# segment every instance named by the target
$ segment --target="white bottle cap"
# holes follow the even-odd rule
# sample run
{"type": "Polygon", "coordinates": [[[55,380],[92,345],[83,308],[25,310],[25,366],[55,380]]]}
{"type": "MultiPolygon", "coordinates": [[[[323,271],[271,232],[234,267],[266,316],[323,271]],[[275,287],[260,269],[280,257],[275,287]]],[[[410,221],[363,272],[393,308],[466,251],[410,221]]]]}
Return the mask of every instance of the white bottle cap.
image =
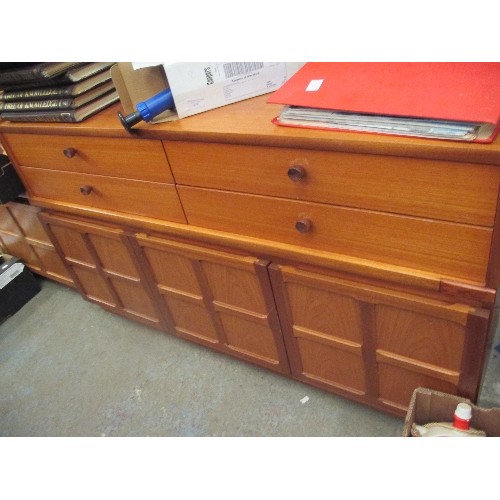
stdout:
{"type": "Polygon", "coordinates": [[[470,420],[472,416],[472,408],[469,404],[465,403],[459,403],[455,411],[455,416],[463,420],[470,420]]]}

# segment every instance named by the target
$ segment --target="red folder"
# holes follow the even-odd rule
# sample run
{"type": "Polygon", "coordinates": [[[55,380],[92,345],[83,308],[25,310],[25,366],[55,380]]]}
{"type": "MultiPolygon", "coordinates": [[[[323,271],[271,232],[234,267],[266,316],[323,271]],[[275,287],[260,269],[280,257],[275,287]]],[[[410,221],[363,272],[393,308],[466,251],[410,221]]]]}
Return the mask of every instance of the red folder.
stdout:
{"type": "Polygon", "coordinates": [[[490,136],[475,140],[479,142],[491,142],[500,128],[500,63],[490,62],[485,63],[437,62],[343,63],[311,62],[306,64],[268,98],[268,103],[368,114],[470,122],[489,125],[490,136]]]}

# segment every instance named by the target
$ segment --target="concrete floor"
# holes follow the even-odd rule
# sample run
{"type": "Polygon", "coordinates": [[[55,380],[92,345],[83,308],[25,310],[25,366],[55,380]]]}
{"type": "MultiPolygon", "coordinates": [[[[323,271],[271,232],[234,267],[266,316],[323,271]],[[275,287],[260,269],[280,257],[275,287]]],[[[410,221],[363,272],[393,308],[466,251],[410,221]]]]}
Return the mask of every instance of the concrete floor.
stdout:
{"type": "MultiPolygon", "coordinates": [[[[0,324],[0,436],[167,436],[331,436],[401,436],[402,420],[314,388],[114,315],[81,298],[78,293],[54,282],[37,277],[42,286],[42,291],[14,315],[0,324]]],[[[497,332],[490,358],[485,388],[479,402],[489,406],[500,406],[500,353],[494,349],[500,336],[497,332]]]]}

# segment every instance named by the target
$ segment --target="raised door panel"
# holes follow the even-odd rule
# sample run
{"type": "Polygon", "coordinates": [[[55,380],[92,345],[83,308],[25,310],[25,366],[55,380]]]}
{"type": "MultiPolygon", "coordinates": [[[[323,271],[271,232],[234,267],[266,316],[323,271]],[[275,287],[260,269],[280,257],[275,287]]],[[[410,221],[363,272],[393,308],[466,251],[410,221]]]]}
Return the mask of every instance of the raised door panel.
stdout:
{"type": "Polygon", "coordinates": [[[289,283],[287,290],[289,295],[291,311],[295,320],[295,326],[297,333],[304,331],[322,332],[330,338],[342,339],[353,344],[360,345],[363,337],[362,322],[362,316],[359,301],[344,295],[326,290],[315,289],[302,283],[289,283]]]}
{"type": "Polygon", "coordinates": [[[10,202],[4,205],[0,205],[0,240],[6,252],[20,258],[34,272],[48,278],[52,279],[69,286],[74,286],[73,281],[51,242],[43,226],[38,218],[39,208],[22,203],[10,202]]]}
{"type": "Polygon", "coordinates": [[[329,344],[320,337],[312,336],[308,338],[297,337],[297,347],[301,362],[302,377],[306,380],[320,382],[318,383],[330,385],[344,391],[359,395],[364,395],[366,390],[365,377],[365,370],[360,351],[356,352],[343,349],[337,345],[329,344]]]}
{"type": "Polygon", "coordinates": [[[11,215],[11,216],[25,237],[41,243],[50,244],[50,240],[38,218],[39,208],[30,205],[13,202],[9,202],[6,206],[11,215]]]}
{"type": "Polygon", "coordinates": [[[0,229],[0,239],[2,243],[2,246],[8,254],[19,258],[32,269],[35,271],[41,270],[41,264],[32,246],[28,244],[26,240],[22,235],[4,231],[0,229]]]}
{"type": "MultiPolygon", "coordinates": [[[[85,234],[78,230],[66,226],[62,220],[59,218],[57,222],[51,222],[49,228],[50,233],[55,239],[60,250],[66,262],[82,265],[95,268],[93,260],[85,241],[85,234]]],[[[45,214],[42,216],[45,220],[47,216],[45,214]]]]}
{"type": "Polygon", "coordinates": [[[34,249],[42,266],[40,273],[46,277],[57,281],[72,287],[75,286],[71,277],[60,256],[51,244],[50,246],[34,246],[34,249]]]}
{"type": "Polygon", "coordinates": [[[157,290],[165,305],[165,312],[172,327],[179,335],[282,373],[288,373],[289,368],[273,302],[271,289],[265,263],[255,258],[235,255],[222,251],[200,247],[195,244],[142,235],[137,235],[138,249],[145,260],[157,290]]]}
{"type": "Polygon", "coordinates": [[[167,251],[161,246],[140,245],[140,253],[147,262],[148,268],[152,277],[151,280],[155,285],[169,322],[179,335],[202,343],[217,344],[220,340],[210,313],[207,309],[202,291],[191,259],[181,254],[172,253],[167,251]]]}
{"type": "Polygon", "coordinates": [[[205,259],[201,262],[204,273],[210,285],[214,301],[218,304],[230,304],[234,308],[247,310],[259,314],[265,314],[267,311],[267,305],[263,296],[261,284],[256,275],[254,267],[255,259],[247,260],[241,258],[233,257],[230,261],[224,260],[218,261],[205,259]]]}
{"type": "Polygon", "coordinates": [[[124,244],[119,234],[111,233],[99,234],[90,232],[87,233],[89,241],[95,253],[99,260],[99,264],[103,271],[109,276],[113,276],[127,278],[134,281],[139,281],[139,275],[136,265],[131,257],[129,250],[124,244]]]}
{"type": "Polygon", "coordinates": [[[259,316],[254,318],[250,315],[244,318],[241,314],[231,314],[231,312],[218,310],[220,319],[225,335],[227,341],[227,345],[231,350],[257,358],[265,362],[276,363],[280,356],[274,336],[270,335],[268,321],[265,316],[259,316]]]}
{"type": "Polygon", "coordinates": [[[0,230],[7,233],[14,234],[18,234],[20,231],[20,227],[12,213],[10,209],[8,204],[0,204],[0,230]]]}
{"type": "Polygon", "coordinates": [[[363,313],[360,301],[334,290],[318,286],[318,284],[306,279],[297,279],[290,273],[282,282],[282,287],[276,286],[278,304],[282,306],[280,317],[282,324],[290,358],[292,373],[301,380],[316,382],[321,386],[361,396],[366,392],[366,377],[363,356],[363,313]]]}
{"type": "Polygon", "coordinates": [[[386,364],[383,360],[379,360],[378,369],[379,391],[379,400],[396,409],[400,408],[402,414],[405,413],[415,388],[420,387],[429,388],[438,391],[456,395],[458,391],[455,383],[424,373],[411,371],[393,364],[386,364]]]}
{"type": "Polygon", "coordinates": [[[120,228],[111,225],[103,226],[81,219],[72,219],[56,215],[42,214],[42,218],[56,246],[64,257],[64,261],[82,294],[87,298],[112,311],[155,327],[162,328],[157,306],[151,296],[149,287],[135,260],[135,256],[128,238],[120,228]]]}
{"type": "Polygon", "coordinates": [[[88,232],[87,236],[91,252],[94,256],[99,271],[112,295],[115,297],[115,301],[122,314],[126,314],[135,319],[141,320],[159,327],[159,318],[152,301],[144,284],[128,244],[128,239],[119,231],[102,230],[98,232],[88,232]]]}
{"type": "MultiPolygon", "coordinates": [[[[153,240],[157,243],[156,246],[148,245],[150,246],[143,245],[144,252],[155,275],[157,285],[160,291],[164,292],[173,291],[182,291],[186,297],[190,297],[201,298],[202,292],[198,279],[193,269],[192,262],[189,257],[181,253],[167,252],[167,248],[158,243],[158,240],[153,240]]],[[[152,241],[150,238],[138,237],[139,242],[144,243],[152,241]]]]}
{"type": "Polygon", "coordinates": [[[135,319],[142,319],[146,322],[155,324],[155,326],[159,325],[159,321],[157,312],[146,289],[141,285],[140,281],[127,276],[118,278],[113,276],[108,276],[110,285],[114,290],[119,299],[122,310],[135,319]]]}
{"type": "Polygon", "coordinates": [[[423,297],[321,274],[303,271],[293,267],[272,264],[270,271],[284,337],[290,357],[292,373],[296,378],[403,416],[414,389],[423,386],[464,396],[474,400],[479,386],[488,324],[488,311],[462,304],[423,297]]]}
{"type": "Polygon", "coordinates": [[[467,325],[438,317],[403,309],[397,307],[381,304],[376,306],[377,349],[381,352],[391,352],[399,356],[411,358],[430,365],[438,366],[451,371],[459,372],[463,351],[467,325]]]}
{"type": "Polygon", "coordinates": [[[117,303],[105,281],[97,272],[95,267],[87,268],[81,267],[75,263],[70,264],[71,272],[74,277],[79,289],[83,296],[91,301],[95,302],[104,307],[116,311],[117,309],[117,303]]]}
{"type": "Polygon", "coordinates": [[[485,353],[489,315],[488,311],[459,304],[439,305],[422,308],[423,302],[416,299],[414,305],[402,302],[398,305],[377,304],[374,308],[374,328],[376,339],[375,348],[379,382],[379,398],[387,404],[403,408],[409,401],[415,387],[420,386],[467,397],[474,401],[478,393],[485,353]]]}
{"type": "Polygon", "coordinates": [[[267,281],[262,271],[265,264],[253,259],[249,262],[241,259],[237,265],[233,262],[224,261],[220,262],[204,259],[201,264],[205,278],[210,288],[214,308],[220,319],[228,347],[233,350],[261,357],[262,359],[275,360],[279,359],[279,353],[276,347],[276,342],[273,335],[269,335],[269,317],[268,312],[271,306],[270,295],[263,286],[262,279],[259,279],[259,275],[267,281]]]}
{"type": "Polygon", "coordinates": [[[108,287],[105,279],[98,270],[98,263],[92,254],[88,240],[88,232],[82,223],[75,225],[66,222],[65,219],[52,217],[46,214],[42,214],[41,217],[45,222],[48,234],[52,237],[54,244],[63,258],[64,262],[73,278],[81,294],[88,299],[108,308],[117,309],[117,304],[115,298],[108,287]]]}
{"type": "Polygon", "coordinates": [[[207,345],[215,345],[220,344],[221,340],[211,313],[206,307],[205,303],[201,295],[190,296],[183,294],[181,290],[176,295],[176,291],[171,291],[162,293],[165,307],[169,312],[176,332],[180,335],[189,339],[197,341],[207,345]]]}

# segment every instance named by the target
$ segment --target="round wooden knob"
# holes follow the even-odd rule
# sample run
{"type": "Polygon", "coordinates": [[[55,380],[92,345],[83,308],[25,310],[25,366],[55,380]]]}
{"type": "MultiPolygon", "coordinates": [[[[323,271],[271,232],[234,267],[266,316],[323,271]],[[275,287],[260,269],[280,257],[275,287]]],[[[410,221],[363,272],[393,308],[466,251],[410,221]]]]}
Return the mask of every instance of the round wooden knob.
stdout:
{"type": "Polygon", "coordinates": [[[295,224],[295,229],[301,233],[307,233],[311,231],[312,229],[312,223],[310,219],[299,219],[295,224]]]}
{"type": "Polygon", "coordinates": [[[294,165],[288,169],[287,175],[291,180],[296,182],[302,180],[306,177],[306,171],[304,167],[299,165],[294,165]]]}
{"type": "Polygon", "coordinates": [[[93,191],[93,187],[88,185],[85,185],[80,187],[80,191],[83,195],[87,196],[88,195],[93,191]]]}
{"type": "Polygon", "coordinates": [[[72,158],[76,155],[77,151],[75,148],[69,147],[71,148],[65,148],[63,152],[66,157],[68,158],[72,158]]]}

